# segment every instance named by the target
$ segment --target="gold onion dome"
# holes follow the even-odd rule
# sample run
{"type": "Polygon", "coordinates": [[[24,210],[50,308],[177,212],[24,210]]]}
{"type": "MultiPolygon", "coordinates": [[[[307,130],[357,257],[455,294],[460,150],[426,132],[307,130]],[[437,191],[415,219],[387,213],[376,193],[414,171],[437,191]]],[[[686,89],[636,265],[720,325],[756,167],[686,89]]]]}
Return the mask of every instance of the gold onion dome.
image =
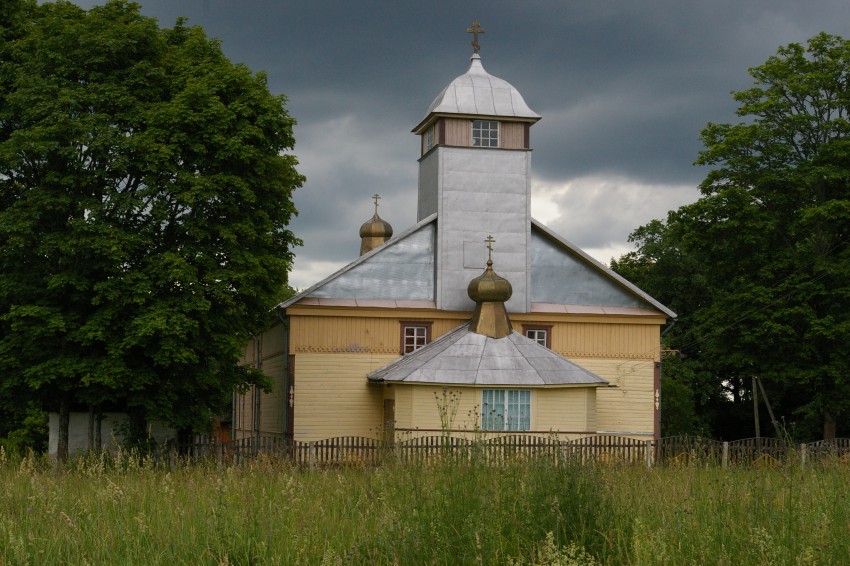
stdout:
{"type": "Polygon", "coordinates": [[[483,274],[471,280],[467,289],[469,297],[477,303],[486,302],[506,302],[512,295],[512,286],[508,280],[496,274],[492,268],[493,262],[488,259],[486,268],[483,274]]]}
{"type": "Polygon", "coordinates": [[[378,201],[381,197],[376,194],[373,197],[375,204],[375,211],[372,218],[361,226],[359,232],[361,240],[361,245],[360,254],[361,256],[384,243],[392,237],[393,230],[390,224],[382,219],[378,214],[378,201]]]}
{"type": "Polygon", "coordinates": [[[393,235],[393,230],[390,224],[384,220],[380,218],[376,210],[376,212],[371,219],[361,225],[359,232],[360,238],[383,238],[388,239],[393,235]]]}
{"type": "Polygon", "coordinates": [[[512,326],[506,310],[505,303],[512,295],[512,287],[509,281],[495,273],[492,267],[492,245],[494,241],[491,235],[485,241],[488,247],[488,259],[484,273],[470,281],[467,291],[469,296],[476,304],[469,327],[469,331],[493,338],[504,338],[510,335],[512,331],[512,326]]]}

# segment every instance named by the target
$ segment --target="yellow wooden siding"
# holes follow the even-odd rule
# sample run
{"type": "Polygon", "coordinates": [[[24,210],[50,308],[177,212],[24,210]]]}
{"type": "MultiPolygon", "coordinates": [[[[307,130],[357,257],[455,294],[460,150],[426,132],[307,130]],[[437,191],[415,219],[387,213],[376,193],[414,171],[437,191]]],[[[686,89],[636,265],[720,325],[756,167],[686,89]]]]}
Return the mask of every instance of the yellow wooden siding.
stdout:
{"type": "Polygon", "coordinates": [[[268,393],[260,392],[260,433],[264,435],[282,435],[284,431],[285,404],[287,397],[287,392],[283,390],[286,371],[284,356],[280,355],[263,361],[262,371],[272,381],[272,388],[268,393]]]}
{"type": "Polygon", "coordinates": [[[532,429],[539,431],[585,432],[595,430],[594,419],[589,418],[588,408],[592,409],[590,398],[595,399],[596,388],[546,388],[546,389],[532,389],[532,429]]]}
{"type": "MultiPolygon", "coordinates": [[[[581,323],[554,323],[552,328],[551,343],[552,349],[567,358],[580,357],[590,357],[636,359],[657,359],[659,355],[660,338],[658,326],[652,325],[581,323]]],[[[515,325],[520,332],[521,325],[515,325]]]]}
{"type": "MultiPolygon", "coordinates": [[[[291,347],[293,353],[368,353],[385,354],[398,353],[400,349],[400,322],[417,320],[432,321],[432,340],[466,322],[466,318],[436,318],[420,312],[417,317],[405,316],[398,318],[371,318],[351,316],[292,316],[291,321],[292,334],[291,347]]],[[[601,320],[597,322],[552,322],[552,349],[567,358],[587,357],[658,360],[659,352],[659,328],[657,324],[611,323],[601,320]]],[[[512,326],[518,331],[522,331],[523,318],[517,317],[512,326]]]]}
{"type": "MultiPolygon", "coordinates": [[[[366,374],[399,358],[400,321],[431,321],[433,340],[468,320],[469,314],[426,310],[396,309],[322,309],[300,308],[297,315],[291,315],[291,352],[296,354],[296,389],[295,440],[313,440],[342,435],[379,436],[383,428],[383,398],[395,398],[396,427],[440,430],[435,393],[441,394],[442,386],[395,384],[389,389],[367,383],[366,374]]],[[[514,329],[521,331],[523,322],[552,324],[552,349],[606,379],[617,388],[534,389],[532,396],[532,428],[536,430],[582,430],[649,434],[653,433],[654,401],[654,363],[658,358],[660,318],[656,317],[553,315],[542,321],[537,313],[512,315],[514,329]]],[[[461,398],[454,427],[472,429],[481,401],[480,388],[457,388],[461,398]]],[[[252,349],[246,348],[245,362],[252,363],[252,349]]]]}
{"type": "Polygon", "coordinates": [[[397,355],[350,354],[295,354],[295,380],[294,439],[300,441],[311,441],[340,436],[363,436],[381,438],[383,415],[383,385],[368,385],[366,373],[386,365],[398,357],[397,355]]]}
{"type": "MultiPolygon", "coordinates": [[[[402,384],[394,384],[396,399],[396,429],[423,429],[424,435],[437,434],[442,430],[439,408],[441,403],[448,408],[454,405],[456,409],[450,428],[456,429],[475,430],[481,399],[480,389],[459,387],[445,387],[446,400],[455,399],[455,401],[443,403],[443,386],[437,386],[402,384]]],[[[403,439],[409,433],[405,433],[399,439],[403,439]]]]}
{"type": "Polygon", "coordinates": [[[460,119],[444,118],[445,124],[445,145],[463,147],[467,147],[471,146],[471,121],[468,119],[460,119]]]}
{"type": "Polygon", "coordinates": [[[500,134],[499,147],[507,149],[523,149],[525,145],[524,140],[524,128],[522,123],[514,122],[500,122],[500,134]]]}
{"type": "Polygon", "coordinates": [[[300,316],[291,318],[291,347],[293,353],[355,353],[400,354],[401,321],[433,321],[432,331],[433,340],[466,321],[457,319],[437,319],[416,317],[392,318],[332,317],[315,316],[300,316]]]}
{"type": "MultiPolygon", "coordinates": [[[[285,404],[288,397],[284,387],[286,372],[286,362],[283,326],[277,325],[265,333],[262,337],[259,368],[272,382],[272,391],[264,392],[252,387],[247,393],[234,395],[233,417],[234,416],[233,428],[237,438],[255,435],[257,423],[255,417],[256,399],[259,395],[259,433],[265,436],[283,436],[285,417],[285,404]]],[[[240,363],[257,368],[257,342],[251,339],[246,346],[240,363]]]]}
{"type": "MultiPolygon", "coordinates": [[[[530,388],[531,392],[531,430],[541,432],[595,432],[595,388],[530,388]]],[[[410,437],[436,434],[444,428],[440,418],[440,406],[451,407],[451,402],[444,402],[443,388],[438,386],[395,384],[395,407],[397,435],[400,440],[410,437]]],[[[482,387],[446,387],[446,399],[455,399],[456,412],[450,428],[454,430],[471,432],[480,428],[481,418],[482,387]]]]}
{"type": "Polygon", "coordinates": [[[278,323],[262,334],[262,339],[261,350],[263,358],[269,358],[284,353],[284,340],[285,334],[283,325],[278,323]]]}
{"type": "Polygon", "coordinates": [[[597,389],[596,406],[596,430],[618,433],[630,433],[634,432],[652,434],[654,427],[654,362],[650,360],[621,360],[576,359],[572,360],[606,380],[617,387],[597,389]]]}
{"type": "Polygon", "coordinates": [[[412,424],[413,392],[414,387],[404,384],[391,384],[385,391],[385,395],[391,394],[395,401],[395,427],[410,428],[412,424]]]}
{"type": "Polygon", "coordinates": [[[236,439],[251,435],[254,428],[254,393],[253,389],[243,394],[238,394],[234,396],[234,401],[233,414],[234,418],[233,427],[236,439]]]}

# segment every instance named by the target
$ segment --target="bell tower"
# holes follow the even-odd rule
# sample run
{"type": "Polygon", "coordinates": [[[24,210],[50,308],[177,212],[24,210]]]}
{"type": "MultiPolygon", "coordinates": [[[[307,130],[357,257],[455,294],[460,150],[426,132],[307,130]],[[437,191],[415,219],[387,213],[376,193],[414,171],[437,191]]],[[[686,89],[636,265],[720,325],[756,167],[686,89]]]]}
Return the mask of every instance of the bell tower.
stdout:
{"type": "Polygon", "coordinates": [[[528,312],[530,308],[530,259],[528,253],[530,241],[530,128],[541,117],[530,109],[518,91],[509,83],[486,72],[482,66],[477,35],[484,32],[476,20],[468,31],[474,35],[473,50],[469,71],[455,79],[436,97],[423,120],[412,130],[422,140],[419,167],[418,220],[437,212],[436,308],[447,310],[472,310],[474,303],[467,294],[467,282],[481,272],[480,259],[485,253],[482,234],[490,234],[500,242],[498,261],[501,273],[513,283],[513,294],[506,306],[510,312],[528,312]]]}

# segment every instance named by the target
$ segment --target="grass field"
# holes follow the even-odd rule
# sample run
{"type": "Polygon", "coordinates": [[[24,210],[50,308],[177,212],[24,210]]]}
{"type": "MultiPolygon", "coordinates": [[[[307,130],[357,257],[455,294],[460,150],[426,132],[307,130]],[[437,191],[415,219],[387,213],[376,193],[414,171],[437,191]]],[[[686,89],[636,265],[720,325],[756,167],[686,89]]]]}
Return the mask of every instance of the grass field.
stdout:
{"type": "Polygon", "coordinates": [[[727,564],[735,566],[777,564],[847,564],[850,559],[850,467],[836,462],[803,470],[798,466],[771,469],[698,467],[656,468],[596,466],[566,467],[543,461],[520,461],[494,466],[472,463],[436,463],[420,466],[352,467],[319,471],[298,470],[277,462],[259,460],[241,467],[206,465],[178,466],[170,470],[138,457],[120,454],[80,459],[61,469],[43,459],[0,457],[0,564],[389,564],[727,564]]]}

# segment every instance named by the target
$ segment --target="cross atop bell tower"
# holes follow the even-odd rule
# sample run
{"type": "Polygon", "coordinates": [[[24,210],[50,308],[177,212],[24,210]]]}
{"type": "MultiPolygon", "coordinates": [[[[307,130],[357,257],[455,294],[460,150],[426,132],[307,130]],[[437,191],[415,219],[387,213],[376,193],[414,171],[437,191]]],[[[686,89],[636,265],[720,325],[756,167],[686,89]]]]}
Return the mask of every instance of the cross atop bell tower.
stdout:
{"type": "Polygon", "coordinates": [[[492,262],[492,242],[499,241],[499,263],[502,276],[511,281],[513,293],[505,304],[509,312],[529,312],[530,308],[530,188],[530,128],[541,117],[528,107],[521,95],[510,83],[488,73],[481,64],[478,39],[484,31],[477,19],[467,31],[472,34],[475,53],[471,56],[469,69],[446,86],[430,106],[425,117],[412,131],[421,137],[417,215],[420,221],[436,212],[435,301],[438,309],[464,311],[475,307],[466,291],[468,282],[480,273],[480,262],[484,255],[492,262]],[[490,237],[483,243],[480,235],[489,233],[490,237]]]}
{"type": "Polygon", "coordinates": [[[473,46],[474,54],[478,54],[480,47],[478,40],[478,35],[485,33],[486,30],[480,27],[478,20],[474,20],[471,27],[466,30],[467,33],[473,33],[473,40],[471,44],[473,46]]]}

